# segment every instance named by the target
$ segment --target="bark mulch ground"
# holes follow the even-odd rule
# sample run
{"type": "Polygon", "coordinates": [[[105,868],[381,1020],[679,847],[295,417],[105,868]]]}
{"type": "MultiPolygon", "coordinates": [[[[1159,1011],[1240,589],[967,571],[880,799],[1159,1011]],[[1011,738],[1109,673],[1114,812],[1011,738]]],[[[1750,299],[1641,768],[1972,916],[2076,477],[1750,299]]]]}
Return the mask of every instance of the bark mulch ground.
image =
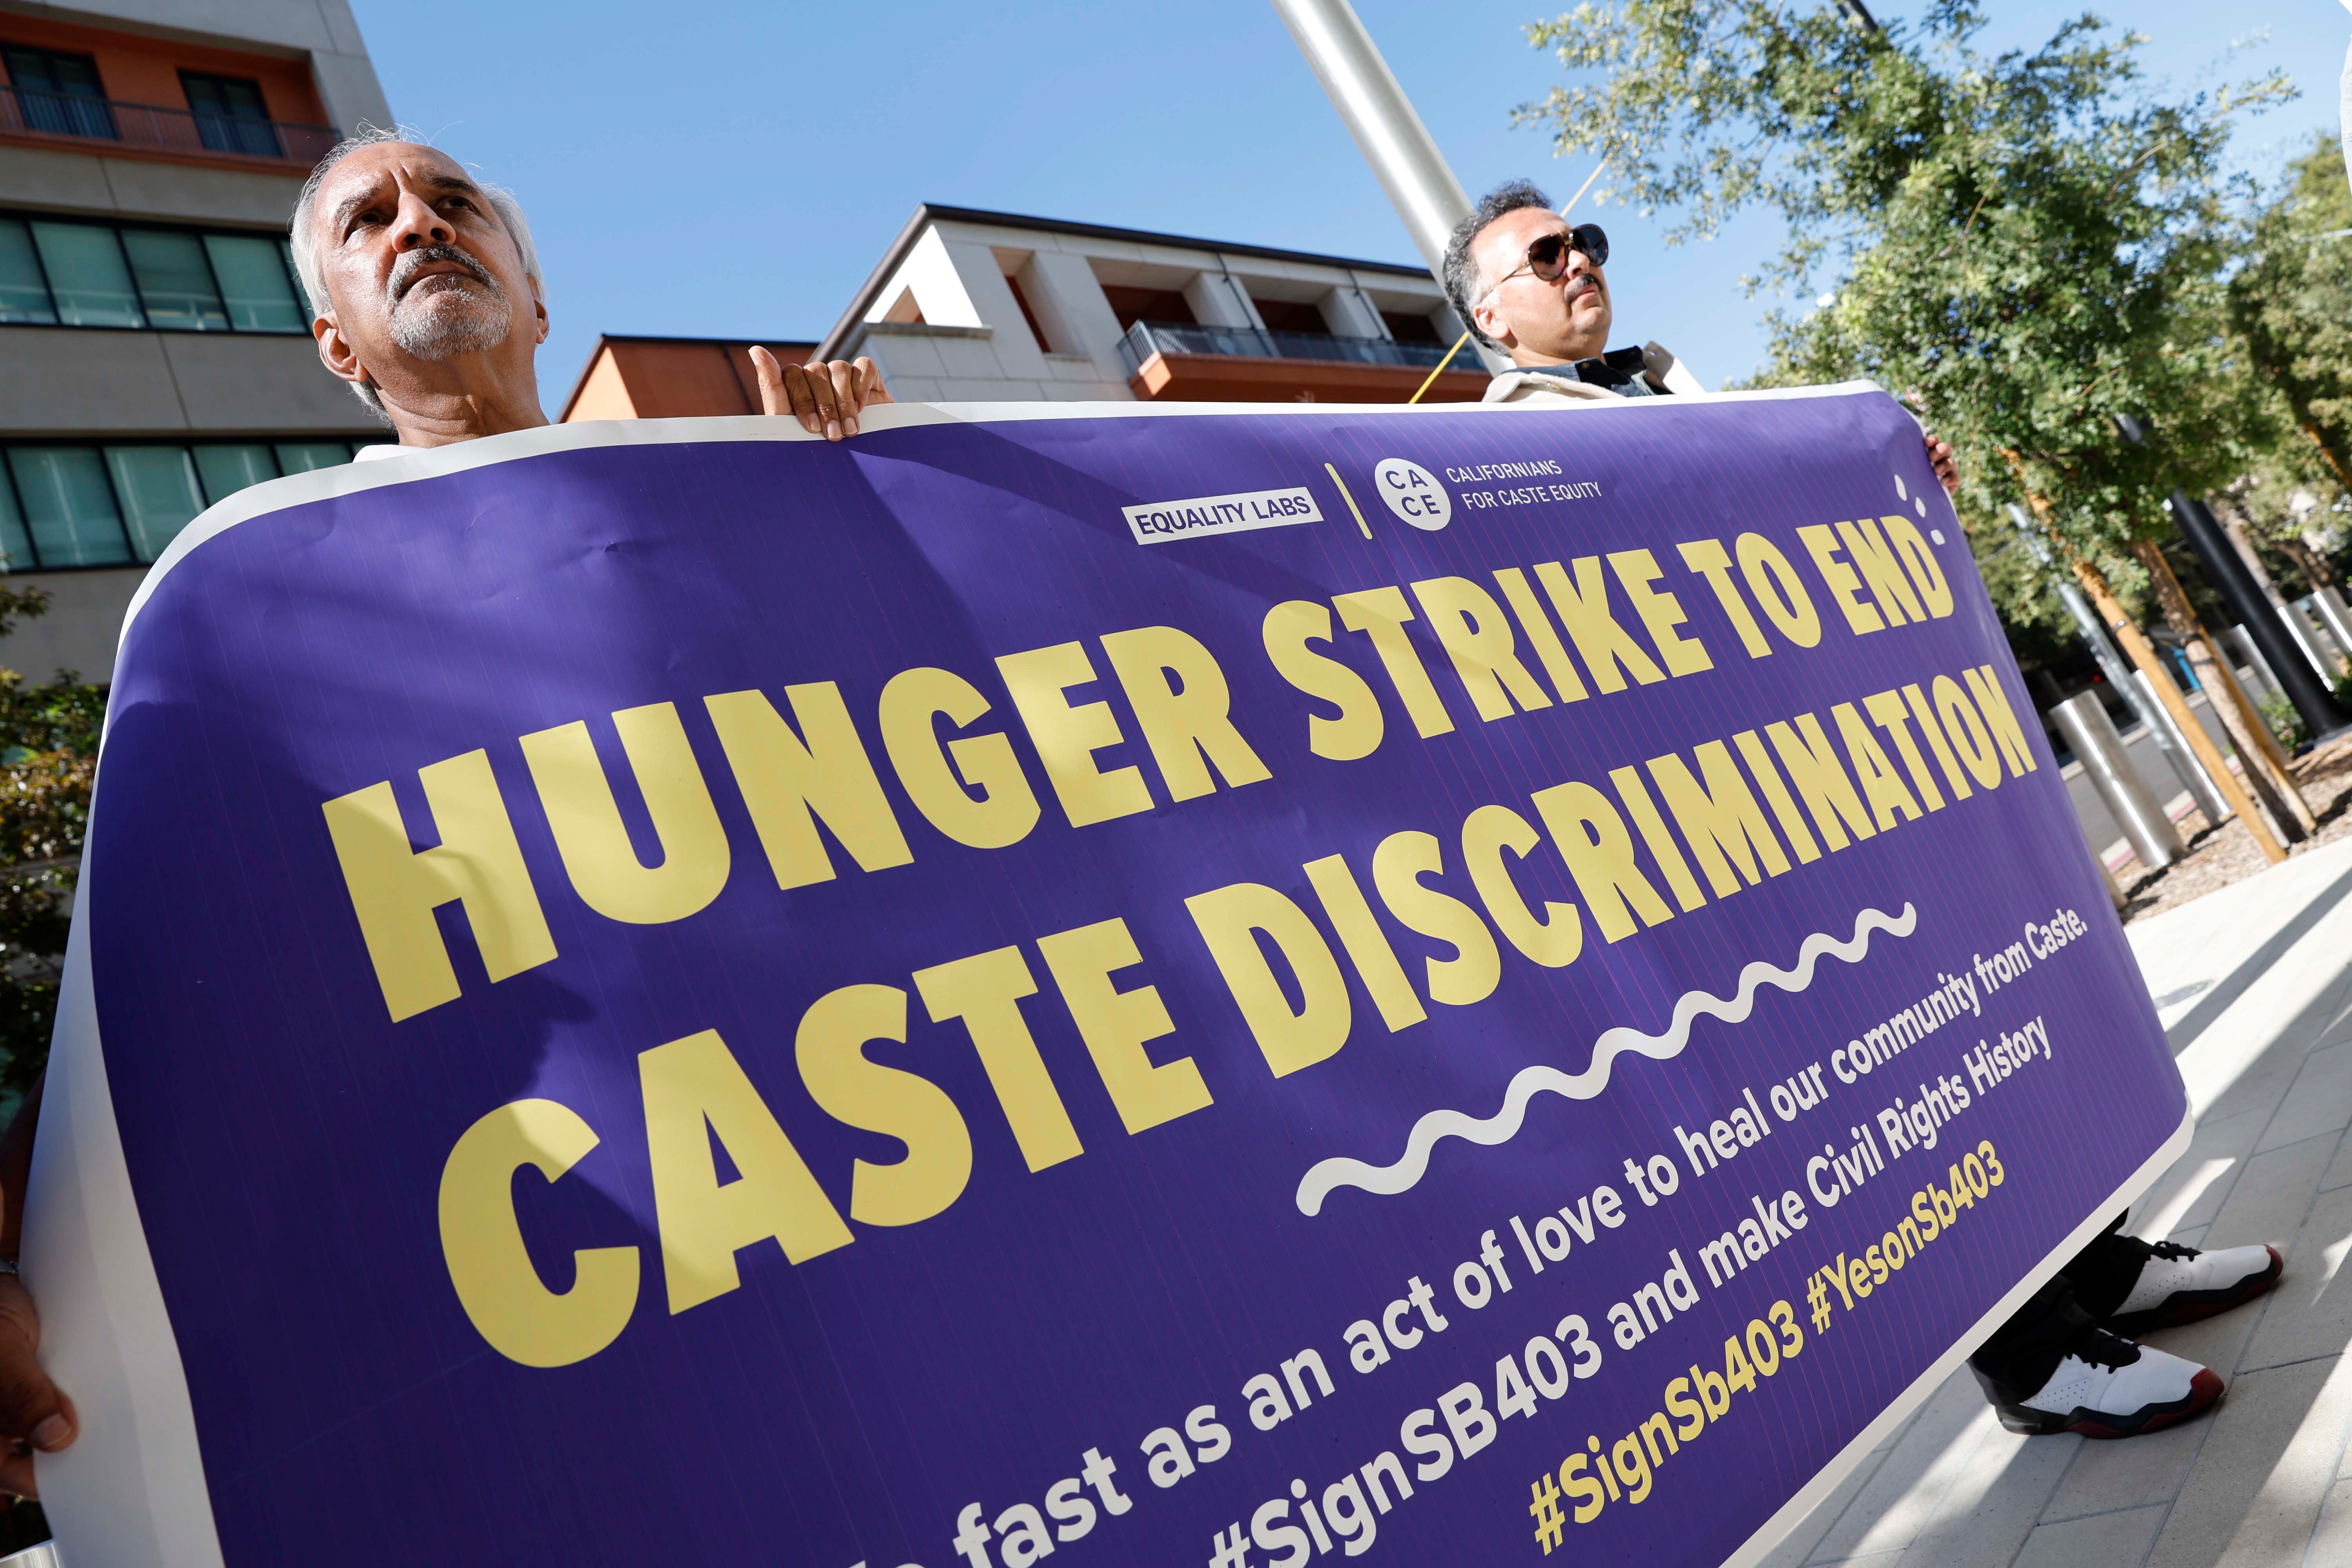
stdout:
{"type": "MultiPolygon", "coordinates": [[[[2268,864],[2245,826],[2232,818],[2215,829],[2200,811],[2194,811],[2177,825],[2190,851],[2169,868],[2149,873],[2132,864],[2118,878],[2128,900],[2120,915],[2126,923],[2169,910],[2268,868],[2268,864]]],[[[2294,759],[2294,770],[2305,798],[2318,820],[2318,832],[2311,838],[2288,847],[2294,856],[2352,835],[2352,740],[2341,740],[2294,759]]]]}

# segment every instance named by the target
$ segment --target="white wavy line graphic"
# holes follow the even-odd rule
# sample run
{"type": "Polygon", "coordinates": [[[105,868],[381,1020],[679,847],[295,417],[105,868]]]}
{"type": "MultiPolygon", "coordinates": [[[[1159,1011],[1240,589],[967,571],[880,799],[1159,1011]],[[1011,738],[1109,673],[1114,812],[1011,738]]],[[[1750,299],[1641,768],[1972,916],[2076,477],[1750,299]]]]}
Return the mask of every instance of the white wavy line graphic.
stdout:
{"type": "Polygon", "coordinates": [[[1597,1037],[1587,1070],[1571,1076],[1546,1064],[1525,1068],[1509,1080],[1500,1110],[1484,1121],[1442,1107],[1421,1117],[1413,1126],[1403,1154],[1392,1164],[1381,1166],[1344,1156],[1319,1161],[1303,1176],[1295,1200],[1301,1213],[1314,1217],[1332,1190],[1349,1185],[1378,1195],[1396,1195],[1412,1188],[1425,1173],[1432,1150],[1440,1140],[1454,1136],[1483,1146],[1500,1145],[1518,1135],[1530,1100],[1547,1091],[1577,1100],[1596,1098],[1607,1088],[1614,1058],[1627,1050],[1659,1061],[1674,1058],[1686,1047],[1693,1021],[1702,1013],[1736,1025],[1749,1016],[1758,987],[1767,984],[1798,994],[1811,985],[1818,960],[1825,954],[1853,964],[1867,955],[1870,931],[1881,929],[1901,939],[1911,934],[1916,925],[1916,907],[1906,901],[1899,917],[1866,907],[1856,915],[1852,938],[1843,942],[1826,933],[1812,933],[1801,943],[1796,968],[1784,970],[1758,960],[1741,969],[1736,996],[1728,1001],[1699,989],[1686,992],[1676,1002],[1669,1026],[1654,1036],[1621,1025],[1597,1037]]]}

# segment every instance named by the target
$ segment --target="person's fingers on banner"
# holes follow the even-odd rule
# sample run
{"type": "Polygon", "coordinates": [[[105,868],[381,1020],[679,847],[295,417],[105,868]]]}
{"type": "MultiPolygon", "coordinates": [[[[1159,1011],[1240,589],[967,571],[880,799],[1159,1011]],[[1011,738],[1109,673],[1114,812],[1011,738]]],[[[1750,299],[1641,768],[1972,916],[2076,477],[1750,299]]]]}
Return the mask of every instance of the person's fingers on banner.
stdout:
{"type": "Polygon", "coordinates": [[[37,1362],[40,1326],[34,1302],[18,1279],[0,1275],[0,1489],[27,1498],[37,1496],[33,1453],[59,1451],[70,1446],[78,1435],[78,1422],[72,1403],[58,1390],[37,1362]]]}
{"type": "Polygon", "coordinates": [[[880,367],[869,356],[862,356],[854,362],[862,389],[861,406],[892,403],[894,400],[885,385],[880,367]]]}
{"type": "Polygon", "coordinates": [[[786,412],[781,365],[772,352],[761,345],[754,345],[748,351],[758,384],[762,415],[772,416],[786,412]]]}
{"type": "Polygon", "coordinates": [[[806,374],[798,366],[783,366],[769,349],[755,345],[750,352],[759,382],[763,415],[772,416],[795,416],[810,434],[818,434],[822,426],[814,413],[814,404],[808,395],[806,374]]]}
{"type": "Polygon", "coordinates": [[[863,392],[858,368],[846,361],[835,360],[817,367],[823,377],[829,380],[842,435],[852,436],[857,433],[856,411],[863,406],[863,392]]]}
{"type": "Polygon", "coordinates": [[[857,433],[856,411],[871,405],[893,402],[879,368],[870,357],[862,356],[855,362],[831,361],[810,366],[783,364],[765,347],[754,346],[751,351],[765,416],[796,416],[805,430],[835,441],[857,433]]]}
{"type": "Polygon", "coordinates": [[[833,381],[823,363],[814,366],[787,367],[787,384],[795,412],[806,411],[803,423],[813,431],[821,431],[830,442],[841,439],[838,410],[833,381]]]}
{"type": "Polygon", "coordinates": [[[1952,447],[1948,443],[1930,437],[1927,438],[1927,448],[1932,465],[1939,481],[1949,494],[1957,494],[1959,481],[1957,463],[1952,447]]]}
{"type": "Polygon", "coordinates": [[[764,348],[754,350],[755,366],[764,359],[769,369],[763,370],[761,385],[763,412],[772,416],[795,416],[809,434],[826,434],[829,439],[838,439],[838,434],[827,427],[831,414],[829,387],[824,387],[822,376],[813,378],[802,364],[782,364],[764,348]]]}

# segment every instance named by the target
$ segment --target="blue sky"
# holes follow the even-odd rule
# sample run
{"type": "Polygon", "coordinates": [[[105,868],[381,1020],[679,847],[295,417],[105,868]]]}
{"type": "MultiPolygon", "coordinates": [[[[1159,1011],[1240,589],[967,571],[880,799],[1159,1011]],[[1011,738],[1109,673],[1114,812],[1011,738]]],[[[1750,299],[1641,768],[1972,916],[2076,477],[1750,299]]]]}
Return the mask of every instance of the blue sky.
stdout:
{"type": "MultiPolygon", "coordinates": [[[[1184,6],[1061,3],[624,6],[606,0],[509,0],[495,7],[450,0],[353,0],[394,111],[524,199],[551,281],[553,332],[540,362],[543,400],[557,409],[600,331],[813,339],[833,322],[916,205],[926,200],[1380,259],[1414,260],[1415,249],[1265,0],[1193,0],[1184,6]]],[[[1357,0],[1358,9],[1464,184],[1473,191],[1528,174],[1566,199],[1589,170],[1551,157],[1547,137],[1510,126],[1510,110],[1560,79],[1557,61],[1527,47],[1523,27],[1545,0],[1357,0]]],[[[2137,0],[2105,11],[2148,35],[2147,68],[2181,85],[2206,80],[2232,43],[2268,29],[2227,63],[2231,78],[2279,67],[2299,82],[2305,97],[2245,126],[2234,149],[2242,166],[2267,175],[2336,115],[2337,80],[2352,21],[2340,0],[2282,0],[2242,5],[2137,0]]],[[[1772,226],[1753,220],[1711,243],[1663,248],[1654,225],[1614,206],[1591,215],[1610,227],[1620,337],[1667,342],[1711,385],[1750,372],[1762,357],[1769,298],[1743,299],[1737,279],[1775,247],[1772,226]]],[[[2063,8],[1987,0],[1992,46],[2038,42],[2063,8]]],[[[1920,5],[1884,0],[1881,19],[1916,15],[1920,5]]]]}

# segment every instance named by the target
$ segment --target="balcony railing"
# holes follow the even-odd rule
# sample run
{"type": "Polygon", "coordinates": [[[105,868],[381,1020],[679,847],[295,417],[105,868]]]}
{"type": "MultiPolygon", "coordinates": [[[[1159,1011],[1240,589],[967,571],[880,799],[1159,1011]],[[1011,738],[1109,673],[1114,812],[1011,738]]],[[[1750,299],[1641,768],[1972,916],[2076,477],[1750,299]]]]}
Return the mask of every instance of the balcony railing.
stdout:
{"type": "Polygon", "coordinates": [[[1138,321],[1129,328],[1120,342],[1120,353],[1131,374],[1139,374],[1142,364],[1156,354],[1234,355],[1427,369],[1434,368],[1445,355],[1444,346],[1332,335],[1273,331],[1255,329],[1138,321]]]}
{"type": "Polygon", "coordinates": [[[224,154],[306,165],[316,163],[340,139],[333,128],[194,113],[187,110],[0,86],[0,133],[110,142],[131,147],[194,154],[224,154]]]}

